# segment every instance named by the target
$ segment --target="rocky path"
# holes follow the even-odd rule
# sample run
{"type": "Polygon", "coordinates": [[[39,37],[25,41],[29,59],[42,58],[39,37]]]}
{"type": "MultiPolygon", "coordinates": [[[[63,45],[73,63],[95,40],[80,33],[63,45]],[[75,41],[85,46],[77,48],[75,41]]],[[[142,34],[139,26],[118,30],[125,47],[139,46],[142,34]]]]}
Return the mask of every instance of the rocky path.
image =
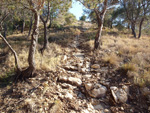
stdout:
{"type": "MultiPolygon", "coordinates": [[[[59,92],[59,97],[63,100],[67,100],[67,107],[68,105],[70,109],[71,108],[68,112],[73,113],[109,113],[111,112],[109,103],[110,95],[110,90],[113,95],[114,99],[114,101],[124,103],[127,101],[127,95],[128,87],[124,86],[123,88],[111,87],[107,87],[109,86],[109,82],[105,80],[105,78],[101,76],[99,72],[97,71],[102,71],[104,70],[100,70],[100,65],[98,64],[91,64],[90,58],[85,55],[84,51],[78,48],[83,41],[82,37],[78,36],[76,36],[73,42],[72,47],[74,50],[71,56],[65,56],[63,60],[66,60],[66,65],[62,66],[60,70],[58,81],[58,85],[62,92],[59,92]],[[102,86],[101,82],[102,83],[104,84],[102,86]]],[[[121,106],[122,111],[124,110],[123,106],[122,108],[121,106]]]]}
{"type": "MultiPolygon", "coordinates": [[[[140,91],[138,87],[130,87],[126,78],[127,77],[123,77],[118,73],[114,73],[107,65],[103,65],[96,61],[93,62],[89,56],[85,52],[85,51],[79,48],[84,40],[84,36],[80,35],[75,37],[73,41],[70,46],[69,51],[66,55],[64,55],[62,59],[64,63],[60,66],[56,72],[48,72],[42,71],[35,77],[28,80],[29,81],[19,83],[11,87],[7,87],[2,93],[0,90],[0,95],[2,95],[0,98],[0,111],[5,112],[16,112],[20,113],[24,112],[39,113],[138,113],[136,112],[143,113],[147,113],[147,107],[149,106],[145,105],[145,101],[143,98],[141,99],[140,91]]],[[[144,93],[148,89],[144,89],[144,93]]]]}

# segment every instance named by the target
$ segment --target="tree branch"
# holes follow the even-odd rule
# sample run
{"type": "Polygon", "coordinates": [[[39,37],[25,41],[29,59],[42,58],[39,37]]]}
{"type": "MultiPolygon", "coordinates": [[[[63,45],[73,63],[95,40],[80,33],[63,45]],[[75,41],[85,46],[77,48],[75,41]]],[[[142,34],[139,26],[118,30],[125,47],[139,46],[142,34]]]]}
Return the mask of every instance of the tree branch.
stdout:
{"type": "Polygon", "coordinates": [[[14,55],[15,59],[15,65],[17,69],[17,71],[21,71],[22,70],[19,64],[18,56],[17,55],[15,51],[5,38],[1,35],[1,32],[0,34],[0,38],[2,38],[2,39],[7,45],[11,51],[14,55]]]}

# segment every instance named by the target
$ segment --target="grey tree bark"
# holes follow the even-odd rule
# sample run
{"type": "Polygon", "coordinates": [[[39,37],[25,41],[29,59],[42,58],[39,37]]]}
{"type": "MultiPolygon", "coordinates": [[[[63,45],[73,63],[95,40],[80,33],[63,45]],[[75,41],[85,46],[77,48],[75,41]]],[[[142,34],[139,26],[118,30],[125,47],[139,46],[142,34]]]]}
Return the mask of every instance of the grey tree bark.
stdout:
{"type": "Polygon", "coordinates": [[[134,23],[131,23],[131,27],[132,33],[134,37],[135,38],[136,38],[135,25],[134,23]]]}
{"type": "Polygon", "coordinates": [[[50,13],[49,15],[50,11],[50,2],[48,0],[47,12],[48,10],[46,19],[45,21],[41,14],[40,19],[42,20],[44,27],[44,41],[43,46],[40,50],[43,55],[45,49],[48,47],[48,43],[47,32],[47,25],[46,27],[49,17],[50,13]]]}
{"type": "Polygon", "coordinates": [[[6,43],[4,44],[8,44],[7,45],[11,51],[14,55],[15,59],[15,65],[17,69],[18,72],[21,72],[22,69],[21,69],[18,58],[17,53],[15,51],[6,39],[7,38],[3,37],[0,33],[0,38],[2,38],[2,40],[6,43]]]}
{"type": "Polygon", "coordinates": [[[94,50],[97,50],[99,47],[100,49],[101,37],[103,27],[104,19],[107,9],[107,4],[108,0],[105,0],[104,3],[104,7],[102,11],[100,13],[98,9],[96,9],[94,10],[96,14],[97,18],[98,26],[98,31],[95,38],[94,46],[94,50]]]}
{"type": "Polygon", "coordinates": [[[138,38],[142,37],[141,36],[142,30],[142,25],[144,21],[144,18],[142,18],[140,22],[139,29],[139,33],[138,38]]]}

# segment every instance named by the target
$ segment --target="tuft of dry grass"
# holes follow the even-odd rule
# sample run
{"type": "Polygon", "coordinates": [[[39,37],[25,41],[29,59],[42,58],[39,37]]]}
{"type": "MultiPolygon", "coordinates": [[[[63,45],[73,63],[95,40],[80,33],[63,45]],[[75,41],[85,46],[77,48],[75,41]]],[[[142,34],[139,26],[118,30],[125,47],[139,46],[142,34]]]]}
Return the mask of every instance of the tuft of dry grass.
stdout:
{"type": "Polygon", "coordinates": [[[121,60],[122,59],[115,54],[116,53],[111,53],[110,55],[106,54],[102,59],[102,61],[110,64],[110,65],[118,67],[121,60]]]}
{"type": "MultiPolygon", "coordinates": [[[[44,52],[44,56],[40,55],[42,54],[38,52],[40,51],[36,51],[35,57],[36,69],[40,69],[48,71],[53,71],[51,70],[55,71],[56,70],[58,65],[59,65],[61,61],[61,57],[63,57],[59,54],[62,53],[62,49],[61,46],[58,45],[54,43],[50,44],[49,43],[49,48],[51,49],[49,49],[44,52]]],[[[23,49],[23,51],[22,49],[18,55],[18,59],[19,57],[21,67],[25,68],[26,67],[28,66],[27,57],[28,59],[28,49],[23,49]]],[[[14,56],[10,53],[5,63],[5,65],[6,65],[10,68],[15,66],[14,61],[14,56]]]]}
{"type": "Polygon", "coordinates": [[[125,65],[124,63],[122,67],[121,67],[124,71],[128,72],[129,70],[131,72],[136,71],[136,67],[135,64],[130,63],[126,63],[125,65]]]}

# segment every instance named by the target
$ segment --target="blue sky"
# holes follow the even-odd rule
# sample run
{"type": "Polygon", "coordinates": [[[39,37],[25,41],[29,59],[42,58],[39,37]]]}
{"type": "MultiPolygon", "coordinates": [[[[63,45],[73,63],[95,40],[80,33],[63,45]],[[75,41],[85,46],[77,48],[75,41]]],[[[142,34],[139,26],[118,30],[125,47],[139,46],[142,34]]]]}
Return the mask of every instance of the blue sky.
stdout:
{"type": "Polygon", "coordinates": [[[77,2],[74,0],[73,0],[72,7],[73,8],[70,8],[69,12],[73,13],[76,17],[77,19],[78,21],[79,19],[83,14],[83,5],[81,3],[77,2]]]}

